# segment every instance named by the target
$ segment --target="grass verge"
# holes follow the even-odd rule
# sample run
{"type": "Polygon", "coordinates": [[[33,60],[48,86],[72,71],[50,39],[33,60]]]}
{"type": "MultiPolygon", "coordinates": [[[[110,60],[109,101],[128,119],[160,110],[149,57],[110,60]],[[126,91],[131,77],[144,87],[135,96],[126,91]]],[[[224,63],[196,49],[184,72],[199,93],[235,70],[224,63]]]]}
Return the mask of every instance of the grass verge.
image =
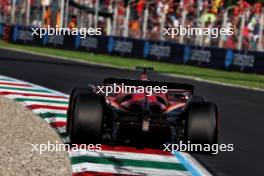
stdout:
{"type": "Polygon", "coordinates": [[[46,54],[74,59],[82,60],[91,62],[95,63],[106,64],[130,69],[135,68],[136,65],[141,65],[150,66],[154,67],[156,71],[163,73],[168,73],[191,77],[196,78],[223,83],[243,86],[247,87],[254,88],[264,89],[264,75],[261,75],[245,73],[226,71],[217,70],[185,65],[177,65],[153,61],[149,61],[138,59],[128,58],[124,58],[116,56],[102,55],[97,55],[90,53],[79,51],[72,51],[57,49],[42,47],[37,47],[25,45],[20,45],[7,43],[0,39],[0,48],[3,47],[13,48],[22,50],[27,51],[46,54]]]}

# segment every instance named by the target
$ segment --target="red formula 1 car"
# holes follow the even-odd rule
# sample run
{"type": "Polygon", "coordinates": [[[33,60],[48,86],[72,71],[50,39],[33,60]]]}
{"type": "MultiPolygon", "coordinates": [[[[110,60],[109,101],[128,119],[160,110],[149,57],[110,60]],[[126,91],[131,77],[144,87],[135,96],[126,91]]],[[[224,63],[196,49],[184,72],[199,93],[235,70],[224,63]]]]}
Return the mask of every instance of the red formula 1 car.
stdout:
{"type": "Polygon", "coordinates": [[[206,102],[204,98],[193,94],[194,87],[190,85],[186,84],[150,81],[147,76],[147,71],[151,68],[140,67],[143,71],[140,79],[138,80],[109,78],[104,80],[104,89],[107,86],[119,86],[119,88],[134,88],[132,92],[121,92],[123,91],[108,93],[107,94],[98,91],[98,87],[90,86],[83,88],[75,88],[71,91],[67,119],[67,131],[69,135],[71,143],[99,143],[105,142],[113,144],[133,144],[145,147],[159,147],[165,143],[176,143],[180,141],[188,141],[199,144],[212,144],[217,143],[217,136],[218,130],[217,125],[218,117],[217,106],[213,103],[206,102]],[[149,90],[152,90],[151,94],[149,90]]]}

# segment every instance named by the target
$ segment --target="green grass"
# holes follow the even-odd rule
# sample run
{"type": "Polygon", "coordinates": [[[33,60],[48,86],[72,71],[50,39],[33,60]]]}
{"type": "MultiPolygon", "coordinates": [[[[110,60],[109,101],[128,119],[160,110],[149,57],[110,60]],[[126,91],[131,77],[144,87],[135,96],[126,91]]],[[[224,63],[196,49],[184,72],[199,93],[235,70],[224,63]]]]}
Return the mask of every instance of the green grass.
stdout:
{"type": "Polygon", "coordinates": [[[124,58],[115,56],[103,55],[97,55],[90,53],[78,51],[70,51],[58,49],[38,47],[29,46],[25,45],[20,45],[7,43],[1,40],[0,41],[0,48],[5,47],[19,49],[26,51],[29,51],[38,53],[42,53],[51,55],[58,56],[87,61],[95,63],[105,64],[110,65],[131,69],[138,65],[150,66],[154,67],[156,71],[163,73],[169,73],[197,78],[224,83],[256,88],[264,89],[264,75],[251,74],[247,73],[233,72],[217,70],[184,65],[177,65],[171,64],[152,61],[140,60],[142,59],[124,58]]]}

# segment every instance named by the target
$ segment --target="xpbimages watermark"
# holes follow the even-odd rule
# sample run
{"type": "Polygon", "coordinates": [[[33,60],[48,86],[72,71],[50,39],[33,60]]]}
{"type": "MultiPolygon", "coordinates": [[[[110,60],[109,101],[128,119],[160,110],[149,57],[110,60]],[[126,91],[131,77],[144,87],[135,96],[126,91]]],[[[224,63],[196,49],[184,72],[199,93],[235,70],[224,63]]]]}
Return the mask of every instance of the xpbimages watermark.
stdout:
{"type": "Polygon", "coordinates": [[[197,27],[190,27],[190,25],[188,25],[185,27],[181,25],[178,26],[180,27],[168,28],[163,28],[163,32],[162,35],[167,36],[171,36],[171,38],[175,38],[175,36],[209,36],[212,38],[217,38],[220,36],[229,36],[234,35],[234,28],[213,28],[207,27],[203,28],[197,27]]]}
{"type": "Polygon", "coordinates": [[[101,151],[102,149],[102,145],[100,144],[62,144],[57,141],[55,143],[51,143],[49,140],[47,143],[37,144],[31,144],[31,151],[33,152],[37,152],[41,154],[42,154],[45,152],[52,152],[71,151],[83,149],[90,151],[101,151]]]}
{"type": "Polygon", "coordinates": [[[47,28],[31,28],[32,32],[31,36],[32,35],[38,36],[41,38],[42,38],[46,35],[80,35],[80,38],[85,38],[88,36],[93,35],[91,36],[98,35],[102,35],[102,29],[100,28],[59,28],[56,24],[56,27],[54,28],[49,25],[48,24],[47,28]]]}
{"type": "Polygon", "coordinates": [[[113,85],[99,86],[97,86],[97,92],[95,93],[106,95],[104,96],[108,96],[112,94],[120,94],[118,93],[127,94],[133,94],[142,93],[146,93],[146,96],[150,96],[154,94],[158,94],[162,93],[164,94],[168,92],[167,86],[135,86],[125,85],[124,83],[120,84],[122,85],[114,83],[113,85]]]}
{"type": "Polygon", "coordinates": [[[171,153],[180,152],[209,152],[213,154],[217,154],[224,151],[229,152],[234,151],[234,144],[211,144],[213,145],[207,144],[194,144],[189,141],[187,143],[183,143],[181,140],[179,143],[175,144],[163,144],[164,149],[162,150],[164,151],[173,152],[171,153]]]}

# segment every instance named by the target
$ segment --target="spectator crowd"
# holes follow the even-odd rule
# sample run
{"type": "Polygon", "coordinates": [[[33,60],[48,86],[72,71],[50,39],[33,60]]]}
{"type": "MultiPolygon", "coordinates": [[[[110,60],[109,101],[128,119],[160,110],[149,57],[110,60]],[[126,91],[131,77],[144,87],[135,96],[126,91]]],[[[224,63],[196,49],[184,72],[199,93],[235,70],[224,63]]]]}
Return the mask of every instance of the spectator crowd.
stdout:
{"type": "MultiPolygon", "coordinates": [[[[241,42],[242,49],[253,50],[257,50],[260,38],[260,31],[262,28],[262,36],[263,32],[264,18],[261,18],[263,6],[260,2],[249,3],[244,0],[238,0],[234,5],[229,5],[223,0],[184,0],[180,1],[170,0],[156,0],[151,3],[149,1],[141,0],[135,4],[132,4],[132,13],[130,23],[130,37],[138,38],[142,38],[142,28],[144,17],[143,9],[149,2],[149,14],[147,30],[147,38],[155,40],[160,40],[162,31],[161,27],[162,19],[165,12],[166,16],[164,23],[166,28],[178,28],[180,25],[185,26],[206,28],[204,27],[215,28],[220,28],[222,27],[234,29],[234,35],[230,36],[220,36],[217,38],[213,38],[209,36],[199,37],[201,36],[183,36],[183,43],[196,44],[200,45],[230,48],[234,49],[238,47],[238,42],[241,42]],[[244,23],[243,28],[241,25],[244,17],[244,23]],[[243,40],[239,41],[240,36],[243,40]],[[242,31],[242,38],[241,36],[242,31]]],[[[180,43],[180,35],[173,39],[169,36],[166,40],[175,40],[180,43]]],[[[262,37],[262,46],[264,46],[263,41],[264,37],[262,37]]],[[[120,25],[121,29],[122,25],[120,25]]]]}
{"type": "MultiPolygon", "coordinates": [[[[264,50],[264,45],[263,28],[264,24],[263,9],[263,2],[248,2],[245,0],[231,1],[233,0],[129,0],[100,0],[100,9],[107,9],[115,13],[114,17],[111,19],[115,20],[115,27],[112,26],[112,30],[111,35],[123,36],[126,28],[126,16],[127,8],[129,8],[130,12],[128,24],[128,36],[134,38],[145,38],[153,40],[171,40],[180,43],[186,43],[196,45],[231,48],[235,49],[239,47],[246,50],[264,50]],[[163,28],[177,28],[181,25],[197,28],[234,28],[234,35],[228,36],[220,36],[216,38],[213,38],[209,36],[178,36],[174,37],[161,35],[163,31],[163,28]],[[144,24],[146,24],[145,36],[144,34],[144,24]]],[[[85,24],[88,24],[87,20],[92,19],[90,14],[77,12],[79,11],[70,7],[69,12],[69,23],[74,23],[70,20],[74,14],[74,22],[78,27],[80,23],[86,27],[85,24]],[[81,18],[80,15],[84,15],[85,16],[81,18]],[[80,21],[81,19],[86,21],[80,21]]],[[[10,13],[10,4],[11,0],[1,0],[0,5],[0,21],[5,22],[5,13],[10,13]]],[[[107,33],[109,22],[107,18],[99,17],[98,25],[104,29],[105,33],[107,33]]],[[[74,0],[77,2],[90,7],[95,7],[96,0],[74,0]]]]}

